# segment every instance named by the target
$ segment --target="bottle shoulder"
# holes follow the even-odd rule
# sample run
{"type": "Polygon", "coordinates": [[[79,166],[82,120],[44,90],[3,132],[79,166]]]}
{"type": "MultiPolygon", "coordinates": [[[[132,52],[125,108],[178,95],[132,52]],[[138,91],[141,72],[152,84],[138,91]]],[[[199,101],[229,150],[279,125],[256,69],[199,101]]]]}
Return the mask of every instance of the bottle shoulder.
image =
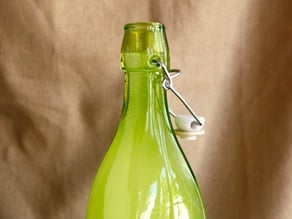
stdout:
{"type": "Polygon", "coordinates": [[[106,154],[99,168],[92,190],[91,199],[95,206],[92,210],[102,219],[113,218],[129,219],[144,218],[154,218],[160,219],[164,218],[175,219],[205,219],[204,211],[199,189],[193,174],[178,143],[172,133],[164,130],[163,133],[153,133],[145,131],[139,134],[135,129],[135,135],[131,134],[129,129],[125,131],[118,131],[115,136],[112,144],[106,154]],[[103,218],[102,214],[111,215],[103,218]],[[116,212],[110,211],[111,208],[116,210],[116,212]]]}

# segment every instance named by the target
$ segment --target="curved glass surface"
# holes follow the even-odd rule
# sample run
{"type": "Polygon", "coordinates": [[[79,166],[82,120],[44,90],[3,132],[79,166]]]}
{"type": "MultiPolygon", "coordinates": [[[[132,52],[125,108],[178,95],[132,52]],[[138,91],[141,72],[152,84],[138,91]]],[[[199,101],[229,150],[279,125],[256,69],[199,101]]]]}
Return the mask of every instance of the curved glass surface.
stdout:
{"type": "MultiPolygon", "coordinates": [[[[140,54],[136,51],[122,51],[122,67],[125,72],[125,90],[123,112],[114,139],[101,164],[93,184],[88,203],[86,218],[91,219],[204,219],[205,215],[199,189],[190,167],[179,145],[170,122],[165,91],[162,86],[163,75],[160,69],[152,65],[153,53],[148,53],[146,48],[140,54]]],[[[165,46],[165,50],[155,54],[161,59],[168,57],[168,50],[165,46]]],[[[161,44],[167,45],[166,38],[159,39],[165,41],[161,44]]]]}

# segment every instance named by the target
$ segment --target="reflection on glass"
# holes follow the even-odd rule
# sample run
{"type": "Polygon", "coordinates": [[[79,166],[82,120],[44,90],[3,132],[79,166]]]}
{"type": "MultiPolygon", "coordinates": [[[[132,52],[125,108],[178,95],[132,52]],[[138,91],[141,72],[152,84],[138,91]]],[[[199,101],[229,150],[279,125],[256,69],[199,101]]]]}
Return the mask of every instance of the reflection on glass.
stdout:
{"type": "Polygon", "coordinates": [[[140,23],[126,25],[121,57],[122,68],[125,72],[125,89],[123,110],[117,131],[110,147],[99,168],[89,197],[86,218],[91,219],[205,219],[204,209],[196,180],[179,145],[170,122],[165,91],[162,86],[163,76],[161,70],[149,65],[149,59],[155,55],[168,65],[169,61],[168,48],[163,25],[156,23],[140,23]]]}

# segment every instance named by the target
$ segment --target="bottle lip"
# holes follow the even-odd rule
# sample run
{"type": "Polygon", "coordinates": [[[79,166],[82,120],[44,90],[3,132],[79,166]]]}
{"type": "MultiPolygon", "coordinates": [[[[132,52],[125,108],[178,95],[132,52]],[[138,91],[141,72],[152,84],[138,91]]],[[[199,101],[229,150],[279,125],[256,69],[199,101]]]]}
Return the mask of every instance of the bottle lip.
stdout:
{"type": "Polygon", "coordinates": [[[124,28],[125,30],[140,29],[142,30],[143,29],[154,31],[165,30],[165,25],[161,23],[157,22],[132,22],[134,23],[129,23],[124,26],[124,28]]]}

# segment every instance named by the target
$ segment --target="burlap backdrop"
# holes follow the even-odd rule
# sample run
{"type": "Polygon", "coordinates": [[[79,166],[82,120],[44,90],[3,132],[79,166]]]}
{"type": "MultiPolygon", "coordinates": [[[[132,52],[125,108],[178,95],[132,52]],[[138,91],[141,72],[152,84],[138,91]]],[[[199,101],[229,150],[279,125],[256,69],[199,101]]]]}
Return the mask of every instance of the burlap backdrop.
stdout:
{"type": "MultiPolygon", "coordinates": [[[[291,98],[292,76],[292,5],[290,0],[267,1],[263,0],[234,1],[230,0],[217,1],[201,0],[136,1],[92,0],[0,0],[0,219],[84,219],[87,196],[98,165],[112,139],[122,107],[123,75],[119,69],[119,53],[125,23],[136,21],[159,21],[166,25],[172,60],[172,67],[181,68],[184,73],[176,82],[177,88],[198,112],[207,118],[206,135],[193,142],[181,142],[199,181],[209,219],[290,219],[292,215],[292,102],[291,98]]],[[[182,110],[178,102],[171,98],[172,106],[177,111],[182,110]]]]}

